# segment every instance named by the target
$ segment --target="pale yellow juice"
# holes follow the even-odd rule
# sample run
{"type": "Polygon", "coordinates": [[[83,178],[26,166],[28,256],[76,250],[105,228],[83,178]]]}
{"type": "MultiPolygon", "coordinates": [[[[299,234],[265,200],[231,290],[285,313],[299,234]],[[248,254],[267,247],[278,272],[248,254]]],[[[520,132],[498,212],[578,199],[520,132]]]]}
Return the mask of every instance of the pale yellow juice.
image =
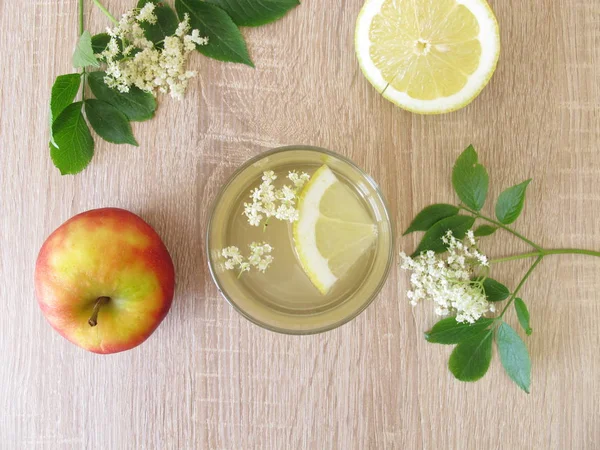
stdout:
{"type": "Polygon", "coordinates": [[[325,330],[345,322],[360,312],[370,301],[386,277],[391,257],[392,233],[384,202],[372,181],[351,164],[331,154],[308,148],[275,152],[253,163],[234,176],[217,201],[208,233],[209,255],[213,276],[224,296],[243,314],[258,324],[277,331],[296,333],[311,333],[325,330]],[[377,227],[377,237],[374,243],[333,286],[325,295],[316,288],[304,271],[296,253],[291,223],[270,218],[265,226],[251,226],[244,214],[244,202],[251,202],[249,196],[252,189],[260,185],[263,172],[271,169],[278,176],[274,184],[276,189],[289,182],[286,178],[290,171],[303,172],[311,175],[325,163],[335,174],[339,181],[344,183],[368,213],[377,227]],[[274,261],[264,273],[254,270],[239,275],[238,271],[225,271],[219,251],[226,247],[235,246],[245,253],[252,242],[265,242],[271,245],[274,261]]]}

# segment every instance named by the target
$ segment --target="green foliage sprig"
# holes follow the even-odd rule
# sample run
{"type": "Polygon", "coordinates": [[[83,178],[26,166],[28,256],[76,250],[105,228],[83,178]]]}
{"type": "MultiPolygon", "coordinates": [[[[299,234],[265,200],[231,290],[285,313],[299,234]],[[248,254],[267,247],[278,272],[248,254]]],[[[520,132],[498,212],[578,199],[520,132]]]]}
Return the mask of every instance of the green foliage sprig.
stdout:
{"type": "Polygon", "coordinates": [[[580,249],[545,249],[508,226],[517,220],[523,210],[527,189],[532,179],[526,180],[503,191],[495,203],[495,219],[481,214],[488,195],[489,179],[486,168],[480,163],[475,149],[470,145],[458,158],[452,171],[452,185],[461,202],[457,205],[437,204],[426,207],[413,220],[405,234],[421,231],[425,233],[412,257],[402,256],[409,263],[402,266],[409,270],[417,269],[432,279],[439,276],[453,262],[442,257],[450,249],[450,255],[458,247],[471,246],[472,263],[462,260],[462,268],[477,267],[472,277],[462,282],[443,278],[427,293],[420,281],[414,282],[410,297],[428,298],[448,307],[443,313],[458,313],[458,306],[448,305],[447,298],[429,298],[444,292],[447,285],[453,283],[458,286],[456,292],[476,298],[479,293],[491,312],[495,311],[497,302],[507,301],[496,317],[486,317],[482,315],[476,320],[458,320],[459,315],[445,318],[436,323],[425,335],[426,340],[432,343],[456,345],[450,356],[448,369],[460,381],[476,381],[483,377],[489,368],[492,356],[492,346],[495,341],[502,364],[507,374],[520,388],[529,394],[531,382],[531,363],[527,348],[522,338],[504,319],[512,304],[519,323],[527,336],[531,335],[530,315],[525,303],[518,295],[527,280],[538,265],[549,255],[566,254],[581,254],[600,257],[600,252],[580,249]],[[532,252],[490,260],[477,249],[476,238],[494,235],[497,229],[509,233],[532,247],[532,252]],[[521,259],[535,260],[513,290],[489,276],[491,270],[498,264],[521,259]],[[465,238],[465,244],[458,242],[465,238]]]}
{"type": "MultiPolygon", "coordinates": [[[[127,93],[110,87],[105,83],[105,72],[90,70],[100,68],[104,61],[98,56],[108,48],[112,36],[104,32],[93,36],[84,28],[83,16],[84,0],[79,0],[79,38],[72,58],[73,66],[81,72],[57,76],[52,88],[50,102],[50,154],[53,162],[63,175],[79,173],[89,164],[94,154],[94,139],[90,131],[90,125],[97,135],[110,143],[138,145],[131,128],[131,122],[148,120],[154,117],[158,102],[153,94],[131,85],[127,93]],[[87,86],[95,98],[86,98],[87,86]],[[81,97],[79,101],[75,100],[79,92],[81,97]]],[[[239,27],[251,27],[263,25],[281,18],[290,10],[299,4],[298,0],[207,0],[175,0],[174,9],[162,0],[139,0],[136,7],[139,11],[148,3],[154,4],[155,21],[141,24],[146,39],[152,42],[156,48],[163,48],[166,38],[175,34],[180,23],[188,16],[191,29],[199,31],[199,35],[208,39],[205,45],[197,45],[196,50],[209,57],[222,61],[240,63],[254,67],[239,27]]],[[[117,26],[118,20],[97,0],[92,0],[97,8],[117,26]]],[[[134,48],[126,50],[131,57],[141,50],[134,48]]],[[[131,43],[120,41],[118,49],[123,52],[124,46],[131,43]]],[[[124,53],[120,58],[128,58],[124,53]]]]}

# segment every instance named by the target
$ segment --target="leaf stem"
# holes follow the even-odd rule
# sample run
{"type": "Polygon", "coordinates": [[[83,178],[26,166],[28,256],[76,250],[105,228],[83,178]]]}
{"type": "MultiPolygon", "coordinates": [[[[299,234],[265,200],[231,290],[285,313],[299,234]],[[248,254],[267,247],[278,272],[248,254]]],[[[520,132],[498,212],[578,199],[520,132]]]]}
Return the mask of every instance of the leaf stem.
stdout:
{"type": "MultiPolygon", "coordinates": [[[[79,12],[79,35],[81,36],[84,32],[84,0],[79,0],[78,6],[79,12]]],[[[84,66],[81,73],[82,74],[81,91],[81,101],[84,102],[85,100],[85,89],[87,72],[84,66]]]]}
{"type": "Polygon", "coordinates": [[[85,90],[87,73],[85,68],[83,69],[82,70],[82,80],[81,97],[81,101],[85,103],[86,99],[85,98],[85,90]]]}
{"type": "Polygon", "coordinates": [[[567,249],[553,249],[543,250],[543,255],[564,254],[578,254],[591,256],[600,257],[600,251],[596,251],[581,249],[565,248],[567,249]]]}
{"type": "Polygon", "coordinates": [[[78,8],[79,10],[79,35],[83,34],[84,30],[84,0],[79,0],[78,8]]]}
{"type": "Polygon", "coordinates": [[[103,14],[113,22],[113,24],[117,24],[119,23],[117,19],[105,8],[99,0],[93,0],[94,4],[98,7],[103,14]]]}
{"type": "Polygon", "coordinates": [[[509,227],[495,220],[488,217],[482,215],[478,212],[464,206],[460,205],[459,208],[468,212],[474,215],[478,218],[484,220],[497,226],[512,234],[518,238],[522,240],[537,250],[542,251],[541,247],[509,227]]]}
{"type": "Polygon", "coordinates": [[[497,316],[495,320],[497,321],[501,320],[509,307],[513,302],[520,290],[523,286],[534,270],[537,266],[542,260],[544,256],[540,255],[532,265],[521,280],[511,295],[506,305],[502,311],[499,316],[497,316]]]}
{"type": "Polygon", "coordinates": [[[505,262],[523,259],[542,256],[542,252],[531,252],[529,253],[525,253],[511,256],[494,259],[490,260],[490,264],[500,263],[505,262]]]}
{"type": "Polygon", "coordinates": [[[540,249],[540,251],[536,252],[525,253],[491,260],[490,263],[498,263],[536,257],[551,255],[564,254],[578,254],[591,256],[600,257],[600,252],[596,251],[581,249],[567,248],[565,249],[540,249]]]}

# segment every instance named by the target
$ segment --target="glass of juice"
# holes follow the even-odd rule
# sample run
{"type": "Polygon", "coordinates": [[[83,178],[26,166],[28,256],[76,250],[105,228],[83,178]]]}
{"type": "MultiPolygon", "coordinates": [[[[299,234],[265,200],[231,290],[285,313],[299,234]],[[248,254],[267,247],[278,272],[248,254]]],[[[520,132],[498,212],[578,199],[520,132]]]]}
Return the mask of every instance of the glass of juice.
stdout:
{"type": "Polygon", "coordinates": [[[344,324],[357,316],[374,300],[387,278],[393,258],[393,232],[386,203],[376,183],[366,174],[346,158],[324,149],[305,146],[288,146],[265,152],[247,162],[235,172],[216,198],[209,221],[207,236],[208,261],[212,277],[222,295],[241,314],[258,325],[273,331],[291,334],[311,334],[326,331],[344,324]]]}

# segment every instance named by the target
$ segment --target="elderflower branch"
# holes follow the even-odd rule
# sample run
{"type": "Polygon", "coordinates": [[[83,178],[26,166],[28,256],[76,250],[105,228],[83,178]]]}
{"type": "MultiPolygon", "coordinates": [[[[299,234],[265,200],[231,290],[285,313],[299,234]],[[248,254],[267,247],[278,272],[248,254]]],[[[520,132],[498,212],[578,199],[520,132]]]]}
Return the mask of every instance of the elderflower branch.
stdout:
{"type": "Polygon", "coordinates": [[[467,206],[459,205],[459,208],[472,214],[479,219],[484,220],[497,226],[517,237],[523,241],[530,245],[537,250],[542,250],[542,248],[534,242],[517,232],[511,228],[498,221],[488,217],[482,215],[478,212],[466,207],[467,206]]]}
{"type": "Polygon", "coordinates": [[[507,311],[514,306],[519,323],[527,335],[531,334],[530,318],[526,303],[518,296],[524,285],[544,258],[549,255],[572,254],[600,257],[600,251],[568,248],[562,249],[546,249],[509,227],[521,215],[530,179],[503,190],[495,201],[495,220],[480,213],[485,204],[489,186],[489,179],[486,168],[478,161],[478,155],[472,145],[459,155],[452,171],[452,185],[462,203],[458,205],[436,204],[426,207],[414,218],[405,234],[420,231],[426,231],[413,257],[401,254],[404,261],[400,267],[412,271],[410,278],[411,290],[406,294],[413,305],[419,300],[425,299],[434,301],[436,314],[455,316],[438,321],[425,336],[430,343],[457,344],[450,357],[449,368],[453,375],[461,381],[476,381],[486,373],[490,365],[493,340],[496,341],[502,364],[510,378],[525,392],[530,393],[531,361],[525,344],[514,329],[503,319],[507,311]],[[474,235],[489,236],[499,229],[503,229],[533,248],[525,253],[488,260],[490,265],[505,262],[535,258],[512,292],[508,287],[488,276],[489,267],[478,267],[475,260],[461,257],[462,248],[466,245],[478,250],[471,239],[474,235]],[[495,305],[501,301],[507,301],[495,317],[484,317],[485,312],[495,312],[495,305]],[[478,219],[488,223],[465,233],[478,219]],[[466,238],[460,241],[446,234],[448,230],[466,238]]]}
{"type": "Polygon", "coordinates": [[[188,59],[191,52],[195,50],[197,45],[208,45],[208,37],[201,37],[198,29],[191,29],[189,16],[186,12],[173,35],[165,37],[162,46],[157,46],[147,38],[144,29],[144,23],[153,24],[157,22],[154,3],[148,2],[144,7],[133,9],[124,13],[114,28],[106,30],[111,39],[104,50],[98,56],[107,64],[104,80],[106,85],[123,93],[129,92],[132,86],[155,95],[159,93],[168,93],[177,100],[183,99],[189,80],[197,75],[196,71],[186,69],[188,59]]]}

